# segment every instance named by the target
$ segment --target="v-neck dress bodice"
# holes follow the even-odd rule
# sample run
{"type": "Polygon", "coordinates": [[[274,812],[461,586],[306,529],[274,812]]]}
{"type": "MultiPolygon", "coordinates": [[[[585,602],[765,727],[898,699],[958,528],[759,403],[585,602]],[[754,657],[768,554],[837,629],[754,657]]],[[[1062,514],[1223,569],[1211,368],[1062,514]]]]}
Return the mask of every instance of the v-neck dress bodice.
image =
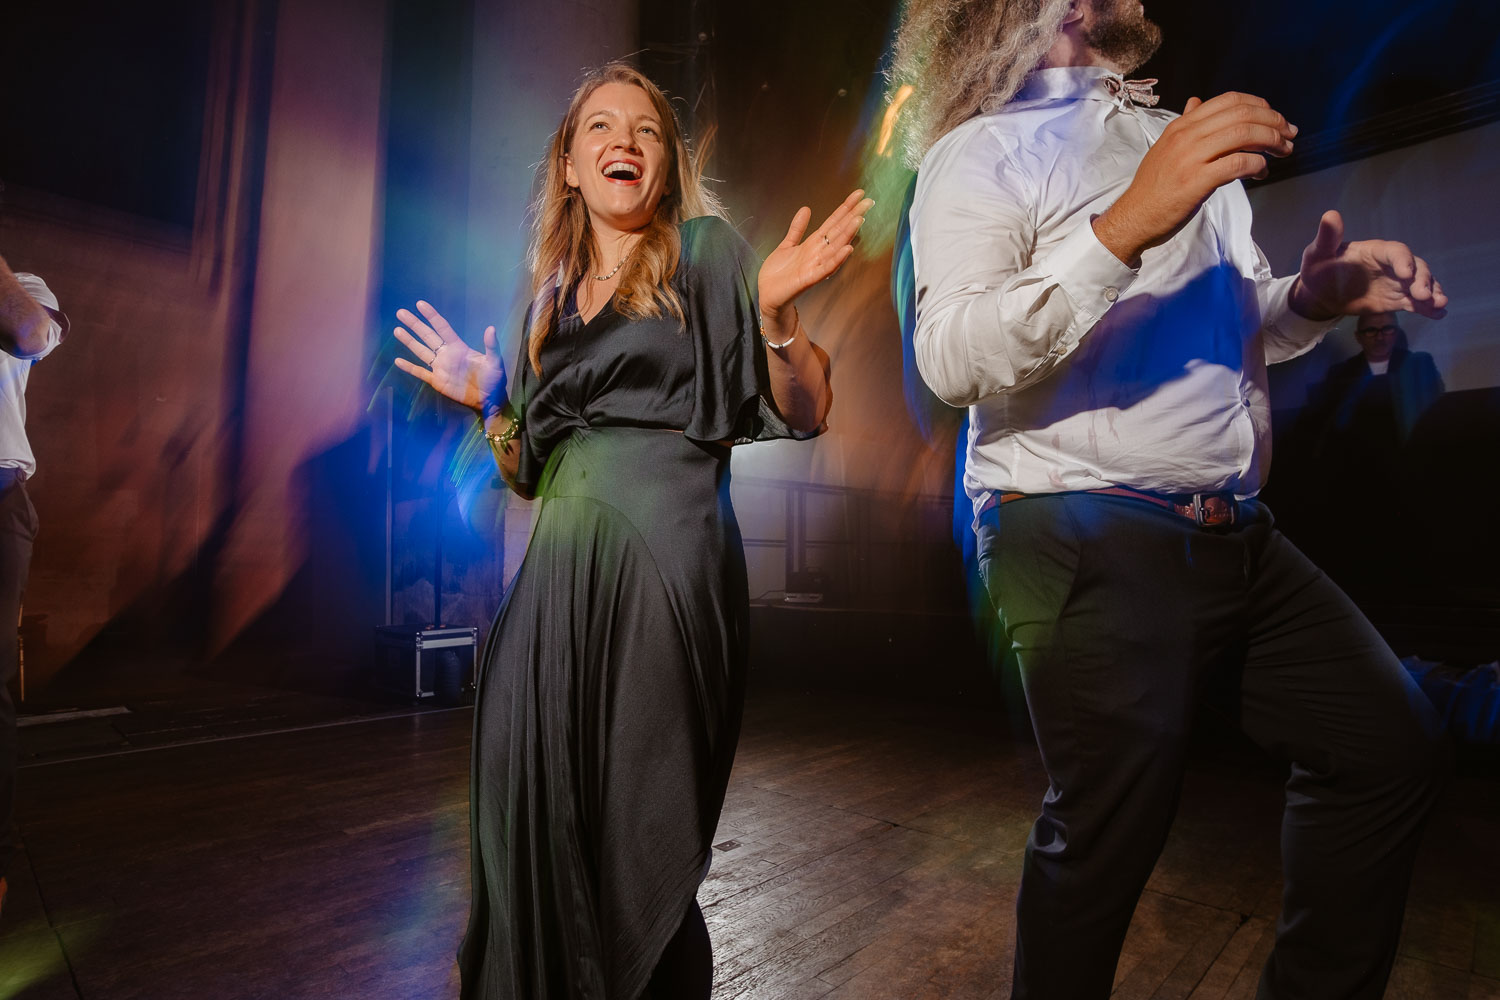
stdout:
{"type": "Polygon", "coordinates": [[[789,430],[769,403],[767,362],[758,335],[759,324],[755,285],[760,261],[746,242],[724,220],[710,216],[681,223],[681,263],[671,280],[685,311],[682,322],[670,315],[636,320],[620,313],[613,298],[585,323],[578,314],[571,294],[555,331],[542,347],[540,376],[529,365],[524,344],[516,367],[524,422],[519,480],[534,489],[552,449],[577,428],[623,426],[672,429],[701,442],[813,436],[789,430]]]}

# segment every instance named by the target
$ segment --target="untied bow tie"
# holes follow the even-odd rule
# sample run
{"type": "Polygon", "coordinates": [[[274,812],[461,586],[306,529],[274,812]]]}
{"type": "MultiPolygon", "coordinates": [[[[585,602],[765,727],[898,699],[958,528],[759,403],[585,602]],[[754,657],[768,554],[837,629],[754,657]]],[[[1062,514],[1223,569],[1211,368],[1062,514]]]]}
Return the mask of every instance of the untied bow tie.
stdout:
{"type": "Polygon", "coordinates": [[[1118,98],[1122,95],[1133,104],[1145,107],[1154,107],[1159,103],[1160,97],[1154,94],[1153,88],[1159,81],[1155,78],[1139,80],[1126,80],[1113,76],[1104,77],[1104,82],[1112,97],[1118,98]]]}

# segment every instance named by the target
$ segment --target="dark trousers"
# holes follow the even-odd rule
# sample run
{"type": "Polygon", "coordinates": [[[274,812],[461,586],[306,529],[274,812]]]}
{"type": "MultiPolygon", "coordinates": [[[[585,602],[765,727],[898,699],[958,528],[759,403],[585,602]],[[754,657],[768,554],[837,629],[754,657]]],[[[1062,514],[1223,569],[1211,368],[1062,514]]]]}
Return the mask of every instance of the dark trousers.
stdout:
{"type": "Polygon", "coordinates": [[[1019,662],[1026,698],[1050,785],[1027,845],[1019,896],[1013,997],[1034,1000],[1085,1000],[1108,997],[1123,938],[1174,817],[1195,708],[1210,683],[1229,686],[1243,730],[1260,745],[1292,762],[1282,832],[1284,892],[1276,944],[1261,977],[1259,998],[1345,1000],[1382,997],[1397,945],[1409,880],[1423,824],[1449,764],[1449,748],[1439,719],[1380,636],[1342,591],[1276,530],[1266,507],[1245,502],[1236,528],[1215,531],[1139,500],[1079,493],[1020,499],[987,511],[979,527],[979,567],[1019,662]]]}
{"type": "Polygon", "coordinates": [[[11,470],[0,469],[0,578],[0,878],[6,875],[16,848],[14,814],[17,756],[16,710],[8,685],[16,675],[19,661],[16,628],[28,575],[33,543],[37,529],[37,517],[23,484],[11,470]]]}

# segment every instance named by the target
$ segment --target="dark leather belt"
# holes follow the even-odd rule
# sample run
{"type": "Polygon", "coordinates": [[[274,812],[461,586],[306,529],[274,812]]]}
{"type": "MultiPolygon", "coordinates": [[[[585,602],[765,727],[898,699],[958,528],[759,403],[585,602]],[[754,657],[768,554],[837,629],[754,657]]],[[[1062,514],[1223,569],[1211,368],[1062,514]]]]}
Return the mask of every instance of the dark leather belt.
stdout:
{"type": "MultiPolygon", "coordinates": [[[[1083,494],[1116,496],[1150,503],[1186,518],[1201,527],[1229,527],[1236,523],[1238,515],[1238,502],[1232,493],[1216,492],[1176,496],[1166,496],[1120,487],[1107,487],[1077,492],[1083,494]]],[[[1031,494],[1008,492],[992,493],[980,509],[981,514],[997,505],[1032,497],[1055,496],[1061,494],[1031,494]]]]}

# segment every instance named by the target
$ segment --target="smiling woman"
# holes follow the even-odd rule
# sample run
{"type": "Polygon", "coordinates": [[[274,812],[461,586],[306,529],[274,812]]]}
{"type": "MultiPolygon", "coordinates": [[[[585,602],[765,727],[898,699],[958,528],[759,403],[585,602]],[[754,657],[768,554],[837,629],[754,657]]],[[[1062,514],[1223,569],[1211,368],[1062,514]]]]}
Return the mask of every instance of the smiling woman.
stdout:
{"type": "Polygon", "coordinates": [[[723,214],[718,200],[701,184],[696,165],[664,94],[633,68],[617,64],[600,71],[599,81],[582,101],[575,100],[551,144],[544,171],[543,192],[538,205],[533,266],[533,299],[537,306],[528,358],[538,375],[541,347],[552,333],[557,297],[547,294],[546,281],[565,287],[577,285],[586,274],[593,279],[579,287],[579,310],[589,319],[612,297],[618,312],[637,320],[667,312],[681,320],[681,303],[668,279],[677,267],[681,250],[675,227],[685,219],[723,214]]]}
{"type": "Polygon", "coordinates": [[[805,240],[811,210],[799,210],[782,242],[763,263],[721,216],[662,92],[628,65],[612,64],[592,74],[575,95],[542,164],[532,247],[533,299],[512,395],[489,328],[482,353],[468,348],[431,305],[400,311],[396,335],[424,364],[398,359],[397,366],[477,411],[507,484],[542,503],[525,559],[499,610],[482,663],[476,708],[471,792],[473,904],[460,960],[465,998],[705,998],[710,992],[713,956],[695,892],[707,869],[737,739],[744,694],[748,600],[743,553],[728,488],[731,444],[817,434],[831,403],[827,357],[800,326],[793,299],[840,268],[870,202],[856,190],[805,240]]]}
{"type": "Polygon", "coordinates": [[[608,83],[598,88],[586,103],[578,134],[569,153],[564,154],[566,184],[581,191],[590,210],[596,238],[603,247],[624,240],[628,234],[648,225],[663,194],[667,153],[663,146],[664,131],[659,114],[645,91],[628,83],[608,83]]]}

